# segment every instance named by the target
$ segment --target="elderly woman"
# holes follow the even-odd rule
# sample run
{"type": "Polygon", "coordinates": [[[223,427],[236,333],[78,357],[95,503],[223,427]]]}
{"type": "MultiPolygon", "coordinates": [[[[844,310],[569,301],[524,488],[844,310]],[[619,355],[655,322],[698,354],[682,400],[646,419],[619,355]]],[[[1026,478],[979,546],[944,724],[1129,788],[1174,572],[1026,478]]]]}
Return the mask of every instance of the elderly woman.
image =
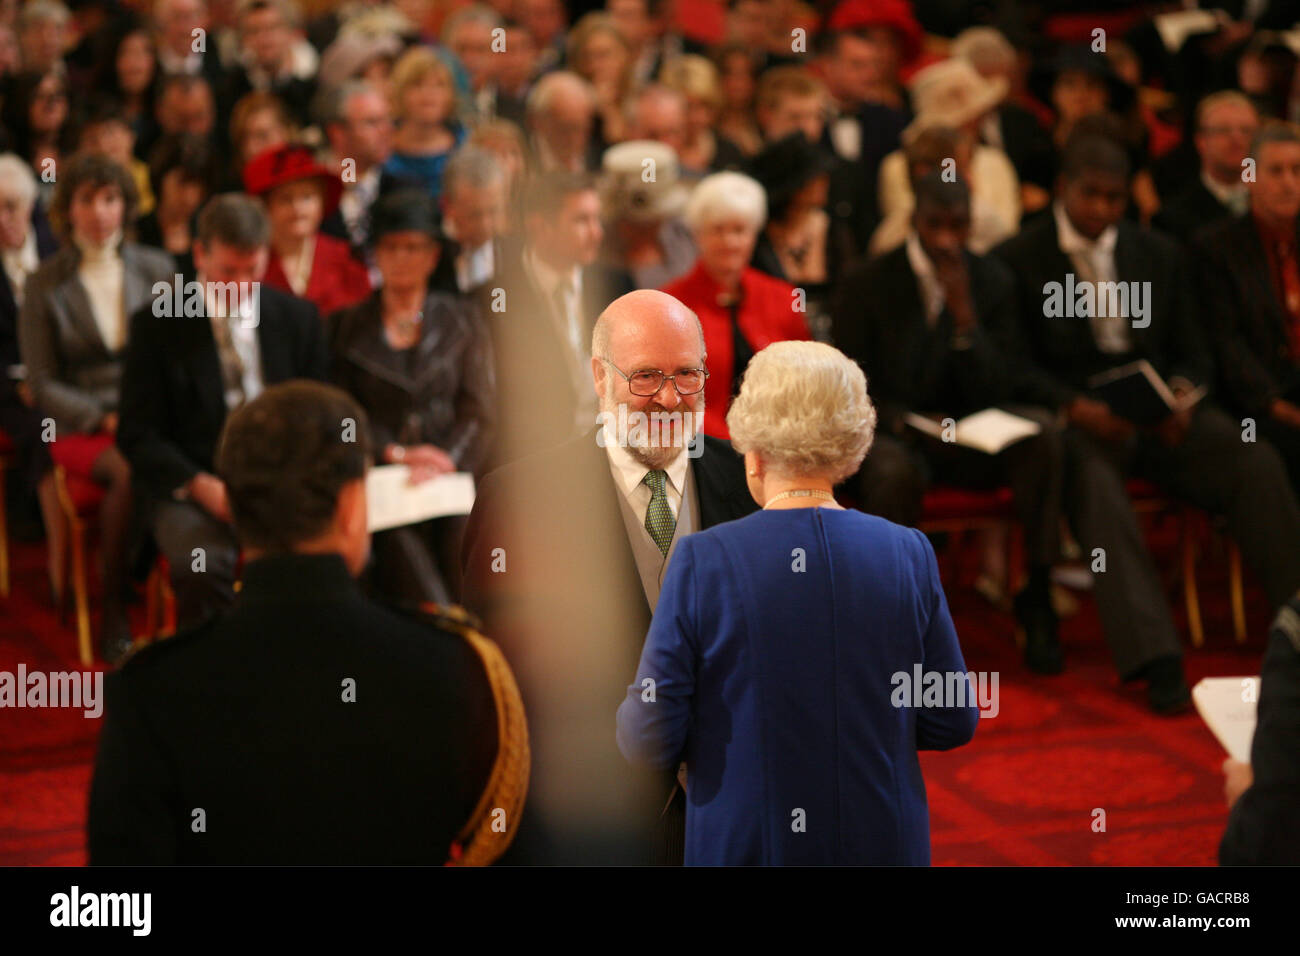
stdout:
{"type": "Polygon", "coordinates": [[[357,303],[371,292],[367,268],[353,256],[348,242],[322,233],[320,229],[323,218],[337,206],[343,186],[338,176],[316,161],[306,146],[286,145],[276,146],[255,157],[244,169],[245,192],[263,198],[271,227],[271,253],[262,282],[312,302],[324,318],[336,310],[357,303]]]}
{"type": "Polygon", "coordinates": [[[132,221],[136,196],[131,174],[107,158],[87,154],[61,167],[51,216],[66,239],[65,245],[27,279],[19,319],[19,344],[37,409],[54,420],[56,439],[50,447],[52,459],[72,477],[93,481],[106,489],[99,516],[104,590],[101,647],[105,660],[116,661],[129,645],[131,637],[122,598],[127,588],[127,541],[132,502],[129,465],[115,445],[120,378],[130,315],[153,302],[154,283],[172,284],[176,267],[165,252],[123,241],[124,224],[132,221]]]}
{"type": "Polygon", "coordinates": [[[932,548],[923,534],[835,504],[833,486],[857,469],[872,441],[876,417],[861,369],[838,350],[820,343],[782,342],[760,351],[745,373],[742,390],[727,416],[734,446],[745,455],[750,493],[764,510],[681,539],[666,575],[635,679],[617,713],[617,742],[628,760],[660,770],[686,765],[686,863],[690,865],[817,864],[927,865],[930,858],[928,812],[917,750],[953,748],[971,739],[978,718],[932,548]],[[921,697],[921,688],[901,688],[918,673],[936,673],[955,693],[921,697]]]}
{"type": "Polygon", "coordinates": [[[753,178],[734,172],[721,172],[705,178],[694,188],[684,213],[701,255],[691,272],[663,288],[698,314],[704,331],[710,376],[706,389],[705,432],[716,437],[727,438],[726,411],[748,361],[756,351],[776,341],[811,338],[805,317],[803,297],[789,284],[750,267],[756,241],[766,219],[766,198],[762,187],[753,178]]]}
{"type": "MultiPolygon", "coordinates": [[[[379,462],[408,464],[416,482],[454,471],[474,472],[483,465],[490,436],[495,388],[490,345],[486,330],[471,306],[457,296],[430,291],[430,281],[440,256],[438,209],[433,200],[419,191],[397,191],[379,199],[372,212],[370,240],[375,264],[383,279],[381,287],[362,303],[331,316],[332,380],[355,396],[367,412],[379,462]]],[[[373,542],[375,588],[396,600],[447,602],[458,596],[459,541],[464,519],[444,518],[376,533],[373,542]]]]}
{"type": "MultiPolygon", "coordinates": [[[[42,414],[31,406],[30,393],[22,380],[22,364],[18,341],[18,314],[28,277],[34,273],[42,261],[57,251],[57,243],[36,203],[37,184],[30,168],[15,153],[0,154],[0,266],[0,384],[0,446],[6,436],[17,456],[16,478],[25,502],[34,488],[38,496],[47,536],[56,534],[60,520],[48,445],[41,441],[42,414]]],[[[52,583],[63,573],[56,560],[57,550],[47,549],[52,583]]]]}
{"type": "Polygon", "coordinates": [[[716,66],[705,57],[694,54],[683,54],[668,61],[660,71],[660,83],[682,95],[687,103],[685,145],[680,155],[683,172],[689,179],[698,179],[711,172],[743,166],[747,154],[717,131],[724,103],[721,78],[716,66]]]}
{"type": "Polygon", "coordinates": [[[688,194],[680,178],[677,155],[671,147],[653,140],[632,140],[609,148],[603,155],[602,205],[604,218],[608,225],[601,256],[607,265],[626,271],[637,288],[657,288],[687,273],[696,262],[697,252],[692,235],[681,216],[688,194]],[[646,160],[653,162],[654,176],[646,178],[646,160]]]}

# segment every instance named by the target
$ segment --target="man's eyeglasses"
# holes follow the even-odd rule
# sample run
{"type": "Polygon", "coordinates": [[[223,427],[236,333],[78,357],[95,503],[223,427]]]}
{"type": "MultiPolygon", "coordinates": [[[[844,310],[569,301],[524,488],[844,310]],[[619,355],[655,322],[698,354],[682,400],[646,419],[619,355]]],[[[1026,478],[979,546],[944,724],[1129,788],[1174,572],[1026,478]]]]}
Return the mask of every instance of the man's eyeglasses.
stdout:
{"type": "Polygon", "coordinates": [[[680,370],[672,375],[665,375],[662,371],[645,369],[635,371],[629,375],[621,370],[608,359],[601,359],[627,380],[631,393],[640,397],[649,397],[658,393],[666,380],[672,381],[677,392],[682,395],[695,394],[702,390],[709,375],[708,370],[701,368],[680,370]]]}

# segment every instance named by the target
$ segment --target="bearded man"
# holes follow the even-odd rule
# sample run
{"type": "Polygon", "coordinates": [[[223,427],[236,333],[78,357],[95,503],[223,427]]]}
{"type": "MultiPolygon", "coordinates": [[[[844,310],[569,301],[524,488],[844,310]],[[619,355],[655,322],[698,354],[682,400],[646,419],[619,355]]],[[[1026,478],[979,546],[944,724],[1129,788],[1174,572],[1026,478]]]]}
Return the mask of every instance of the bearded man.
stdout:
{"type": "Polygon", "coordinates": [[[703,333],[697,316],[671,295],[642,289],[614,300],[593,328],[590,367],[600,413],[592,429],[580,437],[512,462],[487,476],[481,484],[465,538],[464,604],[483,619],[485,631],[502,647],[519,681],[529,721],[533,760],[530,793],[514,844],[502,863],[619,865],[682,862],[685,806],[672,776],[631,768],[618,751],[613,716],[626,692],[626,673],[634,671],[675,543],[685,535],[746,515],[756,507],[747,490],[743,462],[728,443],[700,433],[707,373],[703,333]]]}

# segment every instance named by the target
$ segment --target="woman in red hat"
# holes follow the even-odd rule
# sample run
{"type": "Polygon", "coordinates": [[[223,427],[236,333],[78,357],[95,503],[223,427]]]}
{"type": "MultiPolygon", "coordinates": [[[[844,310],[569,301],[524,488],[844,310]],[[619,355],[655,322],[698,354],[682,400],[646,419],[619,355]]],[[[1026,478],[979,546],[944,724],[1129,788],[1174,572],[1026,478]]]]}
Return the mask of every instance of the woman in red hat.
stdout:
{"type": "Polygon", "coordinates": [[[271,226],[271,253],[262,282],[315,303],[322,317],[364,299],[371,292],[366,267],[354,258],[348,243],[320,232],[321,221],[337,204],[342,188],[340,179],[316,161],[307,147],[282,143],[255,156],[244,169],[245,191],[264,200],[271,226]]]}

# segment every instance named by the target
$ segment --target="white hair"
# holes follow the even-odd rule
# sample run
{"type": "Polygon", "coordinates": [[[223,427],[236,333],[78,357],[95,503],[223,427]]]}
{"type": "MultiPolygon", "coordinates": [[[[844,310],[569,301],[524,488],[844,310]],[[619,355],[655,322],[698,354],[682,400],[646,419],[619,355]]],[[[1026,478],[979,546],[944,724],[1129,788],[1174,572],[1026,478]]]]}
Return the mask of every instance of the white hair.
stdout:
{"type": "Polygon", "coordinates": [[[787,477],[822,475],[836,484],[856,472],[873,442],[877,416],[867,392],[865,375],[859,366],[835,347],[811,341],[785,341],[773,343],[757,353],[746,367],[739,394],[725,415],[732,445],[740,453],[755,451],[774,473],[787,477]]]}
{"type": "Polygon", "coordinates": [[[537,82],[527,96],[525,107],[525,118],[530,121],[549,110],[552,100],[564,90],[577,92],[584,96],[594,110],[596,103],[595,89],[584,78],[573,72],[558,70],[546,74],[537,82]]]}
{"type": "Polygon", "coordinates": [[[13,152],[0,153],[0,192],[12,195],[19,199],[24,205],[31,206],[37,198],[38,188],[34,174],[26,162],[13,152]]]}
{"type": "Polygon", "coordinates": [[[763,188],[755,179],[740,173],[727,171],[713,174],[702,179],[693,190],[685,209],[685,220],[692,231],[698,233],[710,225],[727,218],[739,218],[746,222],[756,233],[762,229],[767,217],[767,199],[763,188]]]}
{"type": "Polygon", "coordinates": [[[455,33],[463,24],[472,23],[479,23],[494,29],[504,25],[504,21],[500,14],[493,8],[483,3],[474,3],[456,11],[449,16],[444,23],[441,34],[441,44],[450,49],[455,33]]]}

